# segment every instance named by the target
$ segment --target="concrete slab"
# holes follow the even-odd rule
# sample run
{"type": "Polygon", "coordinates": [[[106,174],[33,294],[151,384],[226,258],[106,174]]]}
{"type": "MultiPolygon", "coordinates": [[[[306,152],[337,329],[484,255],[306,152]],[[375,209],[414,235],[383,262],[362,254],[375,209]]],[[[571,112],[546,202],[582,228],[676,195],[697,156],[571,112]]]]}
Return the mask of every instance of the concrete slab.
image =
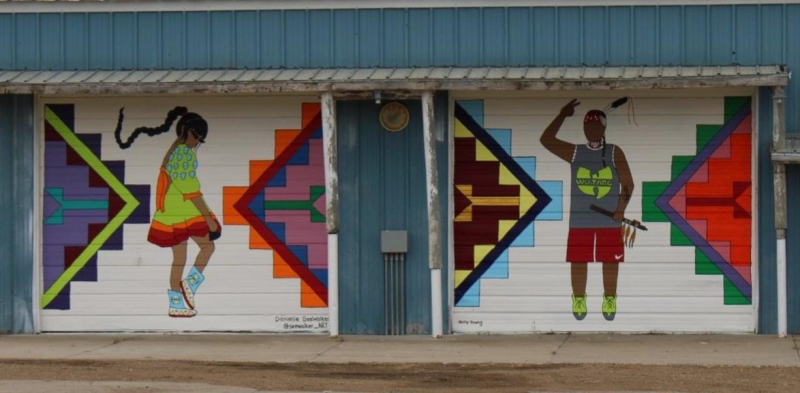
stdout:
{"type": "Polygon", "coordinates": [[[566,335],[485,336],[447,336],[442,339],[404,336],[396,337],[348,337],[340,344],[318,357],[315,362],[343,363],[348,362],[384,362],[389,363],[406,362],[465,363],[519,363],[540,364],[549,362],[557,349],[566,338],[566,335]]]}
{"type": "Polygon", "coordinates": [[[573,334],[564,344],[553,359],[554,363],[609,363],[632,364],[663,364],[769,366],[800,366],[800,360],[791,339],[782,339],[771,336],[739,335],[593,335],[573,334]]]}
{"type": "Polygon", "coordinates": [[[148,393],[165,392],[188,393],[252,393],[265,392],[259,390],[229,386],[219,386],[195,383],[135,382],[90,382],[68,381],[45,381],[13,380],[11,381],[0,381],[0,393],[37,393],[48,392],[71,393],[148,393]]]}
{"type": "Polygon", "coordinates": [[[0,335],[0,358],[11,359],[59,359],[72,357],[114,344],[121,337],[117,335],[107,335],[100,334],[94,335],[0,335]]]}
{"type": "Polygon", "coordinates": [[[177,359],[199,361],[262,362],[271,362],[288,363],[312,361],[320,355],[339,344],[339,340],[332,339],[327,336],[313,335],[294,336],[280,335],[140,335],[129,337],[121,337],[116,344],[99,348],[73,356],[74,359],[113,360],[121,359],[170,360],[177,359]]]}
{"type": "Polygon", "coordinates": [[[138,334],[101,335],[78,335],[0,336],[0,359],[180,360],[268,363],[318,362],[325,363],[427,362],[438,363],[505,363],[524,364],[575,363],[749,365],[753,366],[770,365],[800,367],[800,356],[794,338],[780,339],[770,336],[738,335],[614,335],[604,334],[542,335],[456,335],[437,340],[427,337],[349,336],[334,340],[325,335],[191,334],[184,335],[138,334]]]}

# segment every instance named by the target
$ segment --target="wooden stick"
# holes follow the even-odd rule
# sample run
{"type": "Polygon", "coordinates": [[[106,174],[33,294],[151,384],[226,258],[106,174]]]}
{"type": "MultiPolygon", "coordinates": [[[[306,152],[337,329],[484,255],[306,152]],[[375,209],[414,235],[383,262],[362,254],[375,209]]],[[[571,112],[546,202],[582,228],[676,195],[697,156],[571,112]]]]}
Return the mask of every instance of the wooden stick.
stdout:
{"type": "MultiPolygon", "coordinates": [[[[646,231],[649,229],[637,221],[626,218],[623,218],[622,222],[633,227],[646,231]]],[[[601,207],[595,205],[591,205],[590,208],[594,211],[600,213],[609,217],[613,218],[614,213],[607,210],[601,207]]]]}

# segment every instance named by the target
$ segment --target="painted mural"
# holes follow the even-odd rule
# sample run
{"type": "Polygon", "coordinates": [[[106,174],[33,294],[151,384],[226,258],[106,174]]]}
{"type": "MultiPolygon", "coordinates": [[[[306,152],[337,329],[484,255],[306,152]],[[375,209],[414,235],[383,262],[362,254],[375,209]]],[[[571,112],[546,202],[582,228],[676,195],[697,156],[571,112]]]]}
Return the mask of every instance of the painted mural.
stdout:
{"type": "Polygon", "coordinates": [[[615,319],[619,264],[624,262],[625,244],[632,244],[635,239],[635,232],[629,231],[628,227],[639,228],[636,220],[625,219],[625,212],[634,189],[634,183],[626,156],[621,147],[606,142],[607,111],[627,102],[627,97],[616,101],[604,110],[593,109],[587,112],[583,120],[583,129],[586,142],[575,144],[557,138],[557,134],[566,119],[573,116],[579,103],[575,98],[565,105],[539,138],[545,149],[571,165],[570,217],[567,244],[566,261],[570,264],[573,308],[572,313],[577,320],[582,320],[587,316],[586,291],[588,263],[599,262],[603,264],[603,283],[604,287],[602,313],[605,319],[611,321],[615,319]]]}
{"type": "Polygon", "coordinates": [[[214,241],[221,236],[221,227],[216,217],[203,198],[200,188],[198,150],[205,141],[209,133],[207,122],[198,114],[190,112],[184,107],[176,107],[167,114],[165,122],[157,128],[139,127],[123,142],[121,135],[125,109],[120,109],[118,123],[114,133],[116,141],[120,148],[127,150],[142,133],[152,137],[169,131],[176,119],[180,118],[176,126],[176,138],[168,148],[160,165],[156,194],[156,210],[151,223],[147,241],[157,246],[171,249],[173,254],[168,295],[168,316],[173,317],[194,317],[197,313],[194,296],[205,278],[203,272],[215,250],[214,241]],[[185,278],[184,273],[187,259],[187,244],[190,239],[200,247],[194,263],[185,278]]]}
{"type": "Polygon", "coordinates": [[[149,220],[150,185],[130,185],[125,183],[126,166],[124,161],[103,161],[101,151],[103,135],[94,133],[80,134],[76,132],[75,109],[72,104],[54,104],[44,106],[44,134],[45,145],[43,205],[43,293],[40,304],[44,309],[59,310],[69,310],[71,303],[71,283],[86,282],[98,281],[98,251],[103,250],[124,251],[124,224],[146,224],[149,220]]]}
{"type": "Polygon", "coordinates": [[[724,102],[724,124],[698,125],[696,131],[697,154],[692,156],[675,156],[672,160],[672,180],[665,182],[647,182],[643,184],[649,197],[643,200],[644,220],[651,222],[671,222],[670,242],[672,246],[688,246],[694,248],[695,273],[699,275],[723,275],[724,305],[747,305],[752,303],[751,251],[752,232],[752,185],[751,181],[752,125],[751,101],[749,97],[727,97],[724,102]]]}
{"type": "Polygon", "coordinates": [[[454,154],[456,163],[454,175],[454,183],[455,289],[454,302],[457,307],[476,307],[480,305],[480,280],[509,278],[509,248],[534,246],[534,220],[561,220],[560,181],[534,181],[536,170],[536,157],[513,157],[511,149],[511,129],[487,129],[483,127],[483,101],[458,101],[455,106],[455,133],[454,154]]]}
{"type": "Polygon", "coordinates": [[[247,225],[251,228],[249,245],[251,249],[272,250],[274,264],[272,273],[274,278],[299,279],[301,288],[300,303],[302,307],[327,307],[327,233],[325,223],[325,186],[322,143],[321,105],[307,102],[302,109],[302,129],[275,130],[275,160],[255,160],[250,163],[250,187],[225,187],[225,224],[247,225]]]}
{"type": "Polygon", "coordinates": [[[44,110],[45,153],[45,179],[42,193],[44,213],[42,322],[44,331],[185,330],[222,331],[327,332],[327,234],[325,228],[324,174],[319,103],[309,103],[309,97],[135,97],[115,99],[85,98],[47,103],[44,110]]]}
{"type": "Polygon", "coordinates": [[[750,97],[723,97],[710,94],[680,98],[653,93],[637,100],[634,114],[632,97],[601,97],[552,99],[514,96],[482,99],[456,99],[454,115],[454,232],[455,286],[454,330],[458,332],[587,331],[745,331],[753,330],[751,239],[752,118],[750,97]],[[533,172],[525,168],[530,161],[536,163],[536,176],[550,181],[534,180],[533,172]],[[483,278],[504,278],[503,285],[483,278]],[[532,232],[534,220],[540,228],[532,232]],[[525,151],[521,157],[511,151],[525,151]]]}

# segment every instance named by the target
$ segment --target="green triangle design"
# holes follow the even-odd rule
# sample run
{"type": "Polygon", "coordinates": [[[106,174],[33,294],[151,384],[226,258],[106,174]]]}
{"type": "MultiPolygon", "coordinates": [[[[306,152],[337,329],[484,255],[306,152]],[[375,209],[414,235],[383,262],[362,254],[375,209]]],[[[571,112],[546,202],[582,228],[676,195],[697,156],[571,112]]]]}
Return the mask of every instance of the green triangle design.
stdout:
{"type": "Polygon", "coordinates": [[[669,218],[661,210],[655,203],[655,200],[659,198],[670,184],[670,182],[643,182],[642,201],[642,218],[644,222],[669,222],[669,218]]]}
{"type": "Polygon", "coordinates": [[[724,108],[725,114],[724,118],[726,123],[734,116],[750,98],[748,97],[726,97],[725,99],[724,108]]]}
{"type": "Polygon", "coordinates": [[[749,305],[753,303],[745,297],[728,278],[724,278],[724,305],[749,305]]]}
{"type": "Polygon", "coordinates": [[[721,129],[723,125],[696,125],[696,149],[697,155],[704,149],[713,138],[721,129]]]}
{"type": "Polygon", "coordinates": [[[676,179],[680,174],[691,162],[696,156],[673,156],[672,165],[672,180],[676,179]]]}
{"type": "Polygon", "coordinates": [[[703,253],[701,249],[695,247],[695,275],[721,275],[722,271],[703,253]]]}
{"type": "Polygon", "coordinates": [[[43,308],[50,304],[55,298],[71,281],[74,277],[99,250],[116,230],[125,222],[138,206],[139,202],[125,186],[121,183],[98,157],[94,155],[91,151],[50,108],[45,107],[45,119],[64,140],[67,144],[75,150],[79,155],[110,187],[126,203],[116,216],[111,219],[103,229],[75,260],[43,294],[41,300],[41,307],[43,308]]]}

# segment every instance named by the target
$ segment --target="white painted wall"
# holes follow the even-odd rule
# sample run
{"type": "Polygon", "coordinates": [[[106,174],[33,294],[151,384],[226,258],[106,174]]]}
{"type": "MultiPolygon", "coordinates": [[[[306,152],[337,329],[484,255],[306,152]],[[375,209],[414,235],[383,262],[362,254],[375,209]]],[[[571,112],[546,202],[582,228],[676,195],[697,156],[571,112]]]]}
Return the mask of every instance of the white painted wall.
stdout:
{"type": "MultiPolygon", "coordinates": [[[[125,225],[123,251],[100,251],[98,258],[98,282],[72,282],[71,287],[71,310],[42,310],[42,331],[258,331],[281,332],[299,330],[285,327],[284,317],[318,317],[327,322],[327,308],[301,308],[300,303],[300,283],[298,279],[274,279],[272,271],[272,251],[248,249],[249,226],[223,225],[223,234],[205,272],[206,279],[196,297],[199,314],[193,318],[171,318],[167,316],[167,290],[172,254],[170,249],[163,249],[146,242],[148,224],[125,225]]],[[[223,209],[222,192],[224,186],[249,186],[249,160],[270,160],[274,158],[274,135],[276,129],[299,129],[301,125],[301,103],[318,101],[318,97],[284,96],[278,97],[204,96],[114,97],[92,98],[44,98],[40,104],[66,103],[75,104],[75,126],[78,133],[103,133],[102,160],[126,160],[126,184],[150,184],[154,195],[160,162],[175,137],[174,125],[170,133],[154,137],[141,136],[129,150],[122,150],[115,144],[113,134],[119,108],[125,107],[124,137],[137,126],[155,126],[162,123],[168,110],[178,105],[200,114],[208,121],[210,132],[198,155],[201,164],[199,172],[204,198],[222,222],[223,209]]],[[[187,272],[197,252],[197,246],[189,242],[187,272]]],[[[325,332],[327,327],[314,319],[313,327],[302,331],[325,332]]],[[[151,217],[155,207],[155,198],[151,196],[151,217]]],[[[44,120],[38,119],[41,134],[44,120]]]]}
{"type": "MultiPolygon", "coordinates": [[[[616,319],[608,323],[600,314],[603,290],[601,264],[590,263],[587,288],[589,315],[582,321],[577,321],[572,314],[570,267],[565,261],[569,218],[570,166],[546,150],[538,141],[545,128],[572,97],[581,101],[574,117],[567,119],[557,137],[573,143],[585,143],[582,129],[583,115],[590,109],[601,109],[615,99],[627,95],[634,95],[637,125],[627,123],[627,107],[620,108],[610,116],[606,135],[609,143],[618,144],[626,154],[635,183],[635,190],[625,215],[641,220],[643,181],[670,181],[672,156],[696,154],[695,137],[697,124],[723,124],[723,96],[750,96],[750,90],[616,92],[610,93],[551,92],[534,94],[488,92],[451,94],[452,101],[484,99],[485,128],[508,128],[512,130],[512,156],[535,156],[537,160],[536,180],[560,180],[564,182],[564,216],[562,221],[536,221],[535,226],[535,247],[509,248],[509,279],[481,279],[480,307],[453,307],[452,331],[465,333],[494,332],[749,332],[755,332],[755,305],[723,305],[723,277],[719,275],[695,275],[695,247],[670,247],[670,223],[645,223],[649,232],[638,231],[634,248],[626,248],[625,261],[620,268],[616,319]]],[[[755,233],[755,218],[751,227],[755,233]]]]}

